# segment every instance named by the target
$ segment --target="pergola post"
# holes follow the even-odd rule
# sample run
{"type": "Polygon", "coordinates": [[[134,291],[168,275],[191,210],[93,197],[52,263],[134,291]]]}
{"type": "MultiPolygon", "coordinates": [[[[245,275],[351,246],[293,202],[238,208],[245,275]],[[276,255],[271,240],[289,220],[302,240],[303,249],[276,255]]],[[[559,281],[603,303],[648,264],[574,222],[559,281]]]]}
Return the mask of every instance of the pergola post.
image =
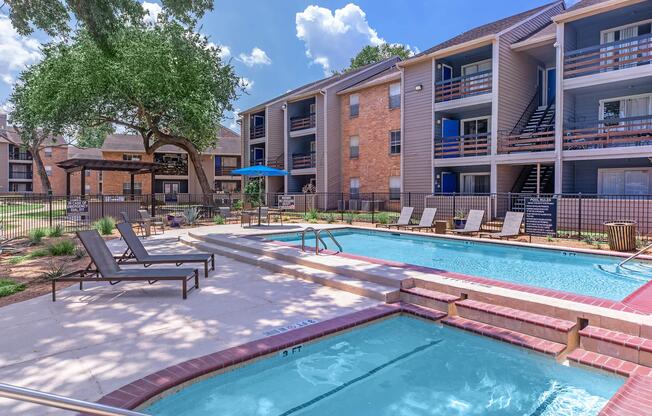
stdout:
{"type": "Polygon", "coordinates": [[[84,167],[83,166],[80,172],[81,173],[80,184],[81,187],[80,194],[82,197],[85,196],[85,192],[86,178],[85,180],[86,174],[85,176],[86,168],[84,167]]]}
{"type": "Polygon", "coordinates": [[[153,169],[150,173],[150,185],[151,205],[151,214],[153,217],[156,216],[156,210],[155,203],[156,205],[155,196],[155,173],[153,169]]]}
{"type": "Polygon", "coordinates": [[[130,198],[132,201],[135,200],[135,177],[134,173],[130,173],[130,194],[131,198],[130,198]]]}
{"type": "Polygon", "coordinates": [[[71,173],[68,171],[66,171],[66,196],[69,197],[70,195],[70,179],[71,173]]]}

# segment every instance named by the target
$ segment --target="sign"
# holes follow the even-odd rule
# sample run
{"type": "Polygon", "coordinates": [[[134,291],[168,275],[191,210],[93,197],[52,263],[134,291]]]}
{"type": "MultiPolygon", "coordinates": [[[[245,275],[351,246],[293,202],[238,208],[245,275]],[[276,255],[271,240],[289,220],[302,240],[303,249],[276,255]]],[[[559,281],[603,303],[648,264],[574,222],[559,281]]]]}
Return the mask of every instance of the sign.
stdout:
{"type": "Polygon", "coordinates": [[[88,213],[89,209],[88,200],[82,199],[72,199],[67,202],[66,210],[68,214],[77,214],[88,213]]]}
{"type": "Polygon", "coordinates": [[[525,200],[525,230],[526,234],[537,236],[552,236],[556,235],[557,225],[557,199],[548,197],[532,197],[525,200]]]}
{"type": "Polygon", "coordinates": [[[276,198],[278,198],[278,208],[284,210],[294,210],[296,205],[295,204],[295,196],[293,195],[280,195],[276,198]]]}

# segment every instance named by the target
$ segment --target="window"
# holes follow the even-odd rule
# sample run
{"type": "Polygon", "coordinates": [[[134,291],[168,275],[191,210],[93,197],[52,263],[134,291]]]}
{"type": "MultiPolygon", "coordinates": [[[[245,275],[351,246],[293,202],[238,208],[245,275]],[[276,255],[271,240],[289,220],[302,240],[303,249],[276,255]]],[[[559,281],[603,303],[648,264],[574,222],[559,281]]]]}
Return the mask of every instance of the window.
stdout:
{"type": "Polygon", "coordinates": [[[52,157],[52,152],[53,152],[51,147],[47,147],[44,149],[44,153],[45,157],[49,158],[52,157]]]}
{"type": "Polygon", "coordinates": [[[598,187],[600,195],[646,195],[652,192],[652,188],[650,185],[652,182],[652,169],[648,168],[623,168],[621,169],[598,169],[598,187]]]}
{"type": "Polygon", "coordinates": [[[350,153],[350,158],[358,158],[359,156],[359,137],[357,136],[351,136],[350,139],[349,147],[350,153]]]}
{"type": "Polygon", "coordinates": [[[45,166],[46,175],[49,176],[53,175],[52,174],[52,167],[50,166],[45,166]]]}
{"type": "Polygon", "coordinates": [[[154,156],[154,161],[164,166],[157,172],[161,175],[179,175],[183,176],[188,175],[188,155],[185,153],[156,153],[154,156]]]}
{"type": "Polygon", "coordinates": [[[85,177],[90,177],[91,175],[91,171],[89,170],[85,170],[85,177]]]}
{"type": "Polygon", "coordinates": [[[127,153],[123,154],[123,161],[140,161],[142,160],[142,156],[138,154],[130,154],[127,153]]]}
{"type": "Polygon", "coordinates": [[[646,41],[635,39],[631,42],[625,42],[615,45],[608,45],[614,42],[623,41],[628,39],[650,34],[651,30],[651,22],[649,20],[637,23],[601,31],[601,44],[609,44],[602,48],[601,52],[605,52],[601,56],[604,58],[612,58],[599,63],[602,65],[623,62],[625,63],[605,67],[601,71],[608,71],[637,66],[637,57],[648,55],[646,54],[637,54],[638,51],[647,47],[642,43],[646,41]],[[622,52],[633,52],[633,54],[623,56],[622,52]]]}
{"type": "Polygon", "coordinates": [[[400,199],[401,187],[401,177],[399,176],[391,176],[389,179],[389,199],[392,200],[398,200],[400,199]]]}
{"type": "Polygon", "coordinates": [[[91,188],[91,186],[87,184],[86,186],[85,184],[85,192],[88,193],[90,192],[91,188]]]}
{"type": "Polygon", "coordinates": [[[356,199],[359,197],[360,189],[360,182],[359,178],[351,178],[350,181],[350,198],[352,199],[356,199]]]}
{"type": "Polygon", "coordinates": [[[482,117],[484,118],[469,119],[461,121],[463,134],[468,139],[472,141],[477,138],[486,138],[488,133],[490,132],[490,122],[488,117],[482,117]]]}
{"type": "Polygon", "coordinates": [[[353,94],[349,96],[350,116],[351,117],[357,117],[359,114],[359,94],[353,94]]]}
{"type": "Polygon", "coordinates": [[[467,173],[465,174],[461,174],[462,186],[461,192],[469,194],[484,194],[490,192],[490,175],[486,173],[467,173]]]}
{"type": "Polygon", "coordinates": [[[392,109],[396,108],[400,108],[401,98],[400,93],[401,95],[401,86],[400,82],[396,83],[390,84],[389,89],[389,108],[392,109]]]}
{"type": "Polygon", "coordinates": [[[401,134],[400,130],[396,130],[398,131],[391,131],[390,134],[390,141],[389,145],[390,149],[390,154],[395,155],[400,154],[401,152],[401,134]]]}
{"type": "Polygon", "coordinates": [[[629,126],[629,130],[650,128],[646,124],[652,114],[652,94],[639,95],[603,100],[600,101],[600,114],[601,120],[604,120],[603,125],[608,126],[616,126],[620,124],[625,130],[625,126],[629,126]]]}
{"type": "MultiPolygon", "coordinates": [[[[134,185],[134,194],[137,195],[141,195],[142,193],[142,184],[139,182],[135,182],[134,185]]],[[[131,195],[130,182],[127,182],[123,183],[123,194],[126,195],[131,195]]]]}

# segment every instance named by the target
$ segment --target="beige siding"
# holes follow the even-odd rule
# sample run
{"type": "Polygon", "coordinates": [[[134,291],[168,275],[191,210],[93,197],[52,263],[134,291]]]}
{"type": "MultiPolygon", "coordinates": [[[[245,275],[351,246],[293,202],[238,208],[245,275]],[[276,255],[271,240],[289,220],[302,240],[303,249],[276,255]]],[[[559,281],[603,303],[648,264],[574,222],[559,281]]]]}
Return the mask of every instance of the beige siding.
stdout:
{"type": "Polygon", "coordinates": [[[265,157],[267,162],[274,161],[282,155],[284,154],[284,147],[285,143],[284,132],[284,116],[285,112],[282,109],[283,102],[278,102],[267,106],[266,116],[267,136],[266,153],[265,157]]]}
{"type": "Polygon", "coordinates": [[[403,145],[402,149],[404,161],[403,170],[404,192],[431,192],[433,147],[432,126],[432,96],[433,90],[432,65],[431,60],[407,67],[404,71],[404,106],[403,145]],[[415,90],[417,85],[423,86],[419,92],[415,90]]]}
{"type": "Polygon", "coordinates": [[[244,167],[249,166],[249,114],[243,114],[241,122],[241,135],[242,157],[242,166],[244,167]]]}
{"type": "Polygon", "coordinates": [[[7,143],[0,143],[0,193],[8,192],[9,189],[8,182],[9,165],[8,160],[9,157],[8,152],[8,147],[9,147],[7,143]]]}
{"type": "Polygon", "coordinates": [[[317,192],[327,192],[324,179],[325,171],[325,133],[326,135],[325,128],[325,96],[321,94],[317,94],[315,100],[316,126],[316,132],[315,136],[316,144],[316,184],[317,192]]]}
{"type": "Polygon", "coordinates": [[[327,192],[340,192],[341,188],[341,141],[340,106],[340,100],[336,93],[335,89],[329,89],[327,93],[327,120],[328,126],[327,131],[328,139],[327,154],[328,154],[327,161],[327,192]]]}

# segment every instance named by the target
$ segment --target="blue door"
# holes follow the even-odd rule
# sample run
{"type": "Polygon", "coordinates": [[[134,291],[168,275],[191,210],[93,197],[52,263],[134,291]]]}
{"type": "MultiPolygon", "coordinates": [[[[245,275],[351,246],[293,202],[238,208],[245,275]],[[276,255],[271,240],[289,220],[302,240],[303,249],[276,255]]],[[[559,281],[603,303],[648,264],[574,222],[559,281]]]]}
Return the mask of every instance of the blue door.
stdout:
{"type": "Polygon", "coordinates": [[[459,120],[443,119],[442,124],[442,150],[444,154],[443,157],[446,158],[459,157],[459,146],[460,124],[459,120]]]}
{"type": "Polygon", "coordinates": [[[457,189],[457,174],[453,172],[442,172],[441,178],[442,184],[442,193],[455,193],[457,189]]]}
{"type": "Polygon", "coordinates": [[[547,78],[547,105],[553,104],[555,103],[556,87],[556,71],[553,67],[553,69],[548,69],[546,74],[547,78]]]}

